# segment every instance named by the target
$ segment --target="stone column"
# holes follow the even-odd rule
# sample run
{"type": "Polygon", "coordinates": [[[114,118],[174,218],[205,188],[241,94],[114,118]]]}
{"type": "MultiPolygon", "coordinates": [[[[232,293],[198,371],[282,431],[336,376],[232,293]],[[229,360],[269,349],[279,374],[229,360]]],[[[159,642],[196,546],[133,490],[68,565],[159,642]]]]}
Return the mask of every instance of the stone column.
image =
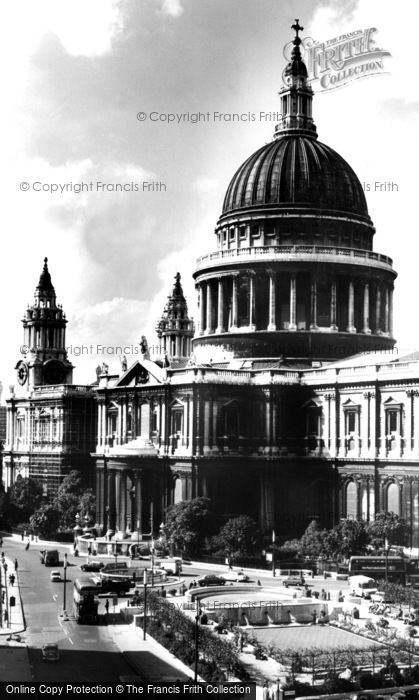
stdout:
{"type": "Polygon", "coordinates": [[[380,335],[381,331],[381,289],[379,285],[377,285],[376,289],[376,293],[375,316],[375,333],[380,335]]]}
{"type": "Polygon", "coordinates": [[[268,270],[269,278],[269,322],[267,330],[270,331],[276,331],[277,328],[276,323],[276,272],[272,270],[268,270]]]}
{"type": "Polygon", "coordinates": [[[388,327],[390,337],[393,337],[393,290],[391,287],[389,290],[389,329],[388,327]]]}
{"type": "Polygon", "coordinates": [[[143,510],[142,497],[142,477],[140,473],[136,473],[134,478],[135,490],[135,528],[141,535],[142,531],[142,514],[143,510]]]}
{"type": "Polygon", "coordinates": [[[213,331],[212,324],[212,312],[213,308],[212,301],[212,289],[210,281],[207,281],[207,290],[206,319],[206,329],[205,333],[210,335],[213,331]]]}
{"type": "Polygon", "coordinates": [[[109,516],[108,521],[108,528],[115,530],[116,522],[116,515],[115,492],[115,473],[112,471],[108,471],[108,475],[107,478],[108,482],[107,487],[107,504],[109,516]]]}
{"type": "Polygon", "coordinates": [[[127,442],[127,398],[125,397],[122,401],[122,442],[125,443],[127,442]]]}
{"type": "Polygon", "coordinates": [[[233,275],[232,284],[232,311],[231,326],[231,330],[236,330],[238,326],[238,304],[237,279],[237,275],[233,275]]]}
{"type": "Polygon", "coordinates": [[[367,334],[371,334],[369,315],[369,285],[367,282],[364,286],[364,290],[363,313],[363,333],[367,334]]]}
{"type": "Polygon", "coordinates": [[[217,441],[217,434],[218,412],[218,404],[216,399],[213,399],[212,416],[212,453],[215,454],[219,452],[217,441]]]}
{"type": "Polygon", "coordinates": [[[279,453],[278,438],[278,402],[277,404],[278,399],[274,400],[272,406],[272,436],[271,440],[272,444],[272,454],[276,454],[279,453]]]}
{"type": "Polygon", "coordinates": [[[250,272],[249,279],[249,330],[256,330],[255,319],[255,281],[254,274],[250,272]]]}
{"type": "Polygon", "coordinates": [[[119,500],[119,504],[118,508],[119,514],[120,529],[125,532],[127,524],[127,481],[126,472],[120,472],[120,481],[119,500]]]}
{"type": "Polygon", "coordinates": [[[107,437],[108,430],[107,432],[108,423],[107,408],[108,408],[106,403],[103,404],[102,415],[102,429],[103,443],[105,446],[108,442],[107,437]]]}
{"type": "Polygon", "coordinates": [[[389,331],[389,291],[388,287],[385,288],[384,299],[385,310],[384,317],[384,332],[387,336],[388,335],[389,331]]]}
{"type": "Polygon", "coordinates": [[[317,322],[317,278],[313,277],[311,282],[310,297],[310,329],[315,331],[318,327],[317,322]]]}
{"type": "Polygon", "coordinates": [[[296,319],[296,274],[291,274],[290,279],[290,309],[289,330],[297,330],[296,319]]]}
{"type": "Polygon", "coordinates": [[[352,280],[350,280],[348,290],[348,321],[347,332],[355,333],[356,329],[354,326],[354,284],[352,280]]]}
{"type": "Polygon", "coordinates": [[[118,403],[118,408],[117,429],[117,444],[120,445],[122,444],[122,408],[121,399],[118,403]]]}
{"type": "Polygon", "coordinates": [[[271,454],[272,444],[272,414],[271,395],[269,389],[265,394],[265,427],[266,445],[264,450],[265,454],[271,454]]]}
{"type": "Polygon", "coordinates": [[[121,527],[120,516],[120,511],[121,489],[121,473],[118,469],[115,474],[115,530],[119,530],[123,529],[123,524],[121,527]]]}
{"type": "Polygon", "coordinates": [[[102,413],[104,408],[103,404],[99,403],[98,406],[98,434],[97,445],[99,449],[104,443],[104,441],[102,431],[102,413]]]}
{"type": "Polygon", "coordinates": [[[204,304],[205,296],[205,282],[201,282],[199,286],[199,290],[200,292],[199,296],[200,302],[200,323],[199,332],[201,336],[204,333],[205,329],[205,302],[204,304]]]}
{"type": "Polygon", "coordinates": [[[211,424],[210,426],[211,418],[211,408],[212,398],[206,397],[204,401],[204,444],[203,446],[204,454],[210,453],[210,434],[211,424]]]}
{"type": "Polygon", "coordinates": [[[218,311],[217,326],[216,333],[225,333],[224,320],[224,290],[223,279],[220,277],[218,280],[218,311]]]}

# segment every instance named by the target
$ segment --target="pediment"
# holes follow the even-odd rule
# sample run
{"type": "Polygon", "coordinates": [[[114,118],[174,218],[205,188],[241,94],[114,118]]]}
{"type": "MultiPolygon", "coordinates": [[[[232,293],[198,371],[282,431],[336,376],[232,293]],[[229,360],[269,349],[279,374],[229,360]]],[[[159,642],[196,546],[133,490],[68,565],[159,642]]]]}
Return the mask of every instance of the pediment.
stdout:
{"type": "Polygon", "coordinates": [[[150,360],[144,359],[137,360],[125,371],[115,384],[115,387],[119,387],[123,386],[128,387],[134,387],[148,384],[148,383],[157,381],[159,383],[163,383],[166,376],[165,370],[155,363],[150,360]]]}

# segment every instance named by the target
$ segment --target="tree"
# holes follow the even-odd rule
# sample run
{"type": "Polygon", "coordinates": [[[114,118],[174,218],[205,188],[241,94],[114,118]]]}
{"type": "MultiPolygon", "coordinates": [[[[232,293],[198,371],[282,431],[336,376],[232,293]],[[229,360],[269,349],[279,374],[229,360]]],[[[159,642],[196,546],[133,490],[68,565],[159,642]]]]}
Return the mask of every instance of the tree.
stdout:
{"type": "Polygon", "coordinates": [[[164,535],[170,545],[188,554],[196,554],[203,547],[205,538],[209,534],[212,527],[212,516],[210,510],[210,500],[204,497],[200,497],[187,501],[182,501],[169,507],[165,524],[163,530],[164,535]]]}
{"type": "Polygon", "coordinates": [[[364,522],[355,520],[343,520],[331,530],[327,534],[325,541],[327,554],[336,559],[342,557],[346,559],[354,555],[361,555],[365,553],[369,540],[369,536],[364,522]]]}
{"type": "Polygon", "coordinates": [[[255,521],[250,516],[242,515],[228,520],[217,535],[212,540],[212,545],[217,549],[223,551],[229,560],[234,561],[260,552],[262,545],[262,537],[255,521]]]}
{"type": "Polygon", "coordinates": [[[30,524],[33,530],[39,532],[40,535],[44,537],[49,537],[57,532],[60,521],[60,513],[53,505],[42,505],[30,518],[30,524]]]}
{"type": "Polygon", "coordinates": [[[31,477],[23,477],[19,474],[10,490],[9,498],[10,502],[20,509],[26,514],[32,514],[41,504],[44,497],[42,484],[37,480],[31,477]]]}
{"type": "Polygon", "coordinates": [[[299,553],[303,556],[317,557],[327,553],[326,544],[327,531],[320,528],[316,520],[313,520],[308,526],[306,530],[303,534],[300,540],[299,553]]]}
{"type": "Polygon", "coordinates": [[[385,512],[383,511],[375,515],[375,520],[368,525],[368,532],[371,544],[376,551],[380,549],[388,551],[391,545],[406,545],[409,529],[405,520],[393,512],[385,512]]]}
{"type": "Polygon", "coordinates": [[[64,478],[58,490],[57,495],[53,503],[54,507],[60,512],[60,526],[63,528],[73,528],[75,521],[76,514],[86,515],[88,511],[92,514],[91,507],[93,503],[93,493],[91,489],[87,489],[87,484],[84,476],[79,470],[71,470],[68,475],[64,478]]]}

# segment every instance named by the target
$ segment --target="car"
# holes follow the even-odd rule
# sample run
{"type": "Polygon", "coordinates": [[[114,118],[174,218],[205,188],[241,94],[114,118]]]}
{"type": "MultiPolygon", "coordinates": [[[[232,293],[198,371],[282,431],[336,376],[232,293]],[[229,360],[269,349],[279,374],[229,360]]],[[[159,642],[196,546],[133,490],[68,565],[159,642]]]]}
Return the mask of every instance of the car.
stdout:
{"type": "Polygon", "coordinates": [[[60,571],[54,570],[50,572],[50,580],[53,582],[60,582],[61,580],[61,575],[60,571]]]}
{"type": "Polygon", "coordinates": [[[91,561],[93,562],[87,562],[81,565],[80,569],[85,572],[99,572],[104,566],[103,562],[91,561]]]}
{"type": "Polygon", "coordinates": [[[222,577],[227,581],[231,581],[240,583],[243,582],[247,582],[250,580],[248,575],[246,574],[242,571],[230,571],[222,575],[222,577]]]}
{"type": "Polygon", "coordinates": [[[199,577],[197,580],[197,582],[200,587],[209,586],[220,586],[225,585],[226,579],[222,576],[209,574],[199,577]]]}
{"type": "Polygon", "coordinates": [[[304,585],[305,581],[303,577],[297,576],[289,576],[283,580],[283,585],[288,588],[290,586],[297,586],[304,585]]]}
{"type": "Polygon", "coordinates": [[[48,643],[42,646],[42,659],[46,661],[57,661],[60,659],[60,655],[59,648],[57,643],[48,643]]]}

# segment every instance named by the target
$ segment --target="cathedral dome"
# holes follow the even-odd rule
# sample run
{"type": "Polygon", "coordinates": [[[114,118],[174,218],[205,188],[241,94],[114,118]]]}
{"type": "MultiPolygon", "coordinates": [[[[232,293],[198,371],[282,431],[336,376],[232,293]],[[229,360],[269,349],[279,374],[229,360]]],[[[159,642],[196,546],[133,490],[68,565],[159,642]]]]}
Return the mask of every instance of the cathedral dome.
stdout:
{"type": "Polygon", "coordinates": [[[318,141],[312,136],[292,134],[279,137],[260,148],[247,159],[236,172],[229,185],[225,196],[222,215],[226,215],[236,211],[261,206],[276,210],[295,208],[322,210],[345,213],[369,219],[366,200],[362,186],[356,174],[345,160],[330,147],[318,141]]]}

